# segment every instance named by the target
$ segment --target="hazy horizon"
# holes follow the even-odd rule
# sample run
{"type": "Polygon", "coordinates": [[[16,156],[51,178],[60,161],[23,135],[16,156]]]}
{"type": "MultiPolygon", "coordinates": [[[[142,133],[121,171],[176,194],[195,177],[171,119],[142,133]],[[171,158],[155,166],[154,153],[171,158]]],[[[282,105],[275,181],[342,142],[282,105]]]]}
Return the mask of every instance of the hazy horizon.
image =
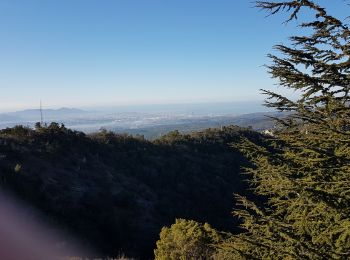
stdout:
{"type": "MultiPolygon", "coordinates": [[[[263,101],[257,100],[252,100],[250,101],[217,102],[205,102],[183,103],[172,103],[138,104],[123,105],[91,106],[42,106],[42,110],[52,110],[56,111],[62,109],[77,109],[88,112],[127,112],[162,113],[187,111],[188,113],[205,114],[239,114],[272,111],[263,105],[263,101]]],[[[40,103],[35,107],[29,107],[11,110],[0,110],[0,114],[8,114],[40,109],[40,103]]]]}

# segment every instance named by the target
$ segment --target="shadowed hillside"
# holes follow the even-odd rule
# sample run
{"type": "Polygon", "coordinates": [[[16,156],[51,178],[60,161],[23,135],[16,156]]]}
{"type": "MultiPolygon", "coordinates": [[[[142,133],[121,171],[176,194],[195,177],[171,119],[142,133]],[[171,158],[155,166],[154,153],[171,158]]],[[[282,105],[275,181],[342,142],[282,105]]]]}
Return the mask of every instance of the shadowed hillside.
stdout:
{"type": "Polygon", "coordinates": [[[184,218],[210,223],[219,230],[234,231],[236,224],[230,213],[234,204],[233,192],[245,193],[246,184],[242,182],[241,167],[248,165],[247,160],[230,145],[239,141],[240,137],[244,136],[257,143],[263,142],[263,137],[255,132],[237,127],[231,126],[183,135],[176,131],[170,133],[154,141],[145,141],[142,136],[135,137],[103,131],[90,135],[70,130],[53,122],[49,127],[37,126],[36,130],[19,126],[0,131],[0,177],[2,189],[12,192],[38,209],[46,215],[51,223],[73,234],[86,245],[94,247],[100,255],[115,256],[122,252],[129,256],[148,259],[151,255],[161,227],[174,222],[175,218],[184,218]]]}

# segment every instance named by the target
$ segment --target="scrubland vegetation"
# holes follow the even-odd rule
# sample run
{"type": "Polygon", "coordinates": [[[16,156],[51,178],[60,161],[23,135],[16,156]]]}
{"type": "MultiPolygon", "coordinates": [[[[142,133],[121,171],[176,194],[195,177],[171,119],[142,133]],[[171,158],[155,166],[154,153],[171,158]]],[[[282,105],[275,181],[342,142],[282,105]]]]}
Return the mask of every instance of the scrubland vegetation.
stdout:
{"type": "Polygon", "coordinates": [[[152,253],[161,228],[174,222],[176,218],[192,219],[201,222],[208,222],[220,230],[236,231],[236,223],[232,220],[233,192],[248,194],[243,178],[239,173],[241,167],[250,165],[245,157],[236,149],[231,147],[244,136],[255,143],[263,143],[266,139],[259,134],[250,130],[233,126],[220,129],[211,129],[186,135],[176,132],[172,132],[152,142],[139,137],[120,135],[105,131],[89,135],[69,130],[63,126],[53,123],[46,127],[38,125],[34,130],[20,126],[0,131],[0,158],[1,187],[34,206],[47,216],[51,224],[71,233],[84,242],[86,246],[96,249],[101,255],[116,256],[121,252],[131,257],[152,257],[152,253]]]}

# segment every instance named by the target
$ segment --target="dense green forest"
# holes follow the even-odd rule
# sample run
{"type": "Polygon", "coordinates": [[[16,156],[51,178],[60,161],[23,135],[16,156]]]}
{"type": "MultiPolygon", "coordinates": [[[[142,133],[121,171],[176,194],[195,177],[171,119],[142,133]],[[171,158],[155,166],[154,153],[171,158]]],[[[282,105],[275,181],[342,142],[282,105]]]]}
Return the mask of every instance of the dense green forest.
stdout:
{"type": "Polygon", "coordinates": [[[242,193],[250,196],[246,191],[247,186],[240,174],[241,167],[250,165],[247,160],[233,145],[239,143],[242,138],[247,138],[255,143],[264,144],[266,137],[248,129],[231,126],[183,135],[175,131],[153,141],[144,140],[141,136],[135,137],[104,131],[89,135],[70,130],[54,122],[46,127],[38,125],[35,130],[20,126],[0,130],[0,159],[1,187],[11,192],[43,213],[51,224],[73,235],[87,246],[96,250],[98,256],[117,256],[121,251],[129,256],[140,258],[153,258],[153,250],[161,228],[174,222],[176,218],[192,219],[201,222],[208,222],[218,229],[233,232],[237,231],[237,224],[230,214],[234,205],[233,193],[242,193]]]}

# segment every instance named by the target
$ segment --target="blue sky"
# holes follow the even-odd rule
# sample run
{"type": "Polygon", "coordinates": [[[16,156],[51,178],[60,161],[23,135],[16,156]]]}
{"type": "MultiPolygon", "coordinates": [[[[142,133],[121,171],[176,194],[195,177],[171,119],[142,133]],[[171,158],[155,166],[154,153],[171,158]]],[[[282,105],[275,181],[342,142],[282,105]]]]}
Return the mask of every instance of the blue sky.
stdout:
{"type": "MultiPolygon", "coordinates": [[[[242,100],[258,100],[263,98],[259,95],[259,88],[273,88],[273,82],[262,65],[269,62],[266,56],[274,44],[287,42],[287,37],[295,32],[295,24],[283,25],[283,15],[266,18],[264,13],[253,7],[253,2],[244,0],[58,0],[0,0],[0,111],[37,107],[41,98],[46,107],[59,107],[64,106],[75,107],[198,102],[222,102],[242,100]]],[[[319,1],[328,4],[334,14],[344,15],[349,13],[342,0],[325,0],[319,1]]]]}

